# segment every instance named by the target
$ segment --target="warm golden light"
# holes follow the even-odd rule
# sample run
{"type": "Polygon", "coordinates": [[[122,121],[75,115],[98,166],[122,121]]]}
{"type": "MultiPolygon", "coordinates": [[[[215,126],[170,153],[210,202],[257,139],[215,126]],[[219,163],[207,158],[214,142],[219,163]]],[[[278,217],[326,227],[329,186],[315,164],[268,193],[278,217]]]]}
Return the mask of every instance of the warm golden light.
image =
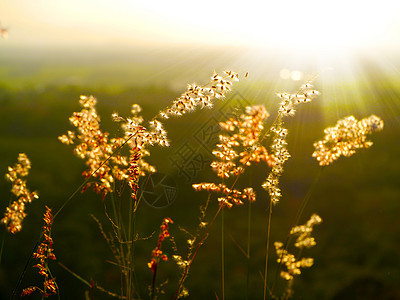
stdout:
{"type": "MultiPolygon", "coordinates": [[[[165,36],[188,43],[192,42],[265,47],[279,51],[283,50],[299,54],[318,55],[322,59],[353,53],[362,49],[398,46],[400,42],[398,36],[400,29],[400,23],[397,17],[400,12],[400,2],[388,0],[378,1],[347,1],[343,0],[333,1],[308,0],[298,1],[254,1],[250,0],[240,4],[210,1],[202,1],[200,6],[194,2],[188,2],[183,5],[178,1],[161,2],[157,5],[141,3],[141,10],[155,15],[158,21],[167,24],[165,36]]],[[[159,32],[163,32],[163,28],[158,28],[159,32]]]]}
{"type": "Polygon", "coordinates": [[[13,1],[4,1],[0,6],[1,13],[0,20],[9,26],[14,38],[22,40],[58,43],[113,43],[130,45],[143,43],[226,44],[245,46],[258,46],[291,51],[298,53],[317,53],[321,56],[331,56],[359,48],[376,47],[399,46],[398,33],[400,29],[400,23],[397,17],[400,12],[400,2],[391,0],[369,1],[338,0],[334,1],[308,0],[258,1],[252,0],[238,3],[232,2],[204,0],[200,2],[162,1],[84,1],[57,1],[43,0],[33,1],[22,0],[17,3],[13,1]]]}

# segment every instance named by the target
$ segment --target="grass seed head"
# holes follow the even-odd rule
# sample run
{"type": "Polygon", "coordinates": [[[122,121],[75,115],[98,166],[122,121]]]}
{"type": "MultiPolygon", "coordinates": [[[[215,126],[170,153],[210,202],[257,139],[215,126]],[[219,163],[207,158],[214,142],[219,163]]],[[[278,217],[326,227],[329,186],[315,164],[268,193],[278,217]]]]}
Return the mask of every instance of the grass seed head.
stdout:
{"type": "Polygon", "coordinates": [[[356,153],[356,150],[362,148],[369,148],[373,143],[367,139],[367,135],[373,132],[382,130],[384,125],[383,121],[378,116],[372,115],[359,121],[353,116],[349,116],[339,120],[335,126],[324,129],[325,135],[323,140],[314,143],[315,150],[311,156],[315,157],[321,166],[329,165],[336,160],[342,155],[348,157],[356,153]]]}
{"type": "Polygon", "coordinates": [[[27,187],[26,181],[24,178],[28,175],[31,168],[31,163],[26,154],[20,153],[18,156],[18,162],[12,167],[8,167],[8,172],[6,175],[6,179],[12,183],[11,191],[17,198],[17,200],[13,201],[6,209],[4,216],[1,220],[2,223],[6,225],[7,229],[14,234],[22,230],[22,223],[24,219],[27,215],[25,211],[26,204],[30,203],[34,200],[39,198],[38,192],[31,192],[27,187]]]}

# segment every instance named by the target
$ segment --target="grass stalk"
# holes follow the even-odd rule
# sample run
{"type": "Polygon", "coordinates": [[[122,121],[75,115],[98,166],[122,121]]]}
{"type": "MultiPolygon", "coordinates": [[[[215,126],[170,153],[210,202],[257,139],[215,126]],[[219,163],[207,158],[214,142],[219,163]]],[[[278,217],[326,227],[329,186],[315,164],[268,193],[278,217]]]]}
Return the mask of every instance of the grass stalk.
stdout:
{"type": "Polygon", "coordinates": [[[128,230],[127,257],[129,258],[128,283],[127,292],[127,296],[128,300],[132,299],[131,298],[132,282],[132,267],[133,253],[132,255],[133,247],[133,218],[132,213],[133,215],[133,210],[132,199],[130,199],[129,204],[128,225],[128,230]]]}
{"type": "Polygon", "coordinates": [[[267,285],[268,265],[269,256],[270,236],[271,228],[272,208],[272,199],[270,200],[268,217],[267,236],[266,246],[265,261],[264,281],[264,294],[263,298],[264,300],[266,299],[267,285]]]}
{"type": "Polygon", "coordinates": [[[61,262],[57,262],[59,266],[60,266],[72,275],[77,279],[90,288],[92,286],[88,281],[84,279],[80,276],[71,270],[63,264],[61,262]]]}
{"type": "Polygon", "coordinates": [[[42,234],[39,239],[37,241],[31,252],[31,254],[28,259],[24,267],[23,272],[22,272],[16,285],[10,298],[10,300],[12,300],[16,294],[17,291],[19,286],[21,283],[26,271],[31,259],[39,244],[42,236],[42,234]]]}
{"type": "Polygon", "coordinates": [[[219,206],[219,208],[216,213],[212,220],[208,226],[201,240],[197,246],[195,251],[192,256],[192,257],[189,262],[185,269],[185,270],[178,285],[178,287],[174,295],[173,300],[177,299],[179,294],[179,292],[186,277],[188,273],[190,267],[199,249],[204,242],[212,226],[220,212],[223,208],[223,206],[219,206]]]}
{"type": "MultiPolygon", "coordinates": [[[[293,223],[291,227],[292,228],[298,225],[301,216],[310,199],[312,194],[315,189],[323,171],[324,167],[320,167],[318,172],[311,185],[307,192],[306,196],[303,199],[297,212],[293,223]]],[[[271,296],[273,292],[277,283],[280,271],[282,267],[282,255],[280,258],[280,262],[276,272],[274,282],[271,289],[271,296]]],[[[286,251],[291,241],[292,237],[289,232],[286,239],[284,249],[286,251]]]]}
{"type": "Polygon", "coordinates": [[[54,277],[51,272],[50,267],[49,269],[47,262],[45,265],[47,270],[49,274],[51,279],[53,280],[56,287],[57,293],[57,298],[60,300],[60,297],[59,288],[56,282],[54,277]]]}
{"type": "Polygon", "coordinates": [[[151,289],[151,293],[150,297],[151,299],[155,299],[155,293],[154,295],[155,289],[155,284],[157,271],[158,263],[157,265],[156,263],[155,268],[153,272],[152,282],[151,289]]]}
{"type": "Polygon", "coordinates": [[[119,246],[119,266],[120,270],[121,290],[121,297],[123,297],[123,289],[124,283],[123,285],[124,277],[124,268],[126,267],[124,263],[125,262],[124,249],[123,251],[122,236],[121,226],[120,213],[120,209],[118,210],[117,211],[116,200],[113,193],[111,193],[111,200],[114,217],[114,224],[118,224],[117,225],[113,225],[111,226],[116,226],[116,232],[114,229],[114,234],[115,234],[118,240],[119,246]]]}
{"type": "Polygon", "coordinates": [[[105,164],[119,151],[126,145],[133,136],[134,135],[132,135],[123,142],[117,149],[112,152],[108,158],[101,163],[97,169],[90,174],[90,175],[70,196],[61,206],[58,210],[53,216],[53,221],[56,217],[61,211],[72,199],[78,192],[82,190],[82,189],[90,180],[95,173],[105,164]]]}
{"type": "Polygon", "coordinates": [[[0,263],[1,265],[3,251],[5,242],[6,235],[6,231],[4,229],[2,238],[1,242],[0,253],[0,263]]]}
{"type": "MultiPolygon", "coordinates": [[[[252,206],[252,202],[248,200],[247,224],[247,264],[246,285],[246,300],[250,299],[249,298],[250,282],[250,262],[251,252],[250,254],[251,248],[251,244],[250,246],[251,238],[251,220],[252,206]]],[[[253,186],[253,171],[252,169],[250,173],[249,171],[249,186],[253,186]]]]}
{"type": "Polygon", "coordinates": [[[252,203],[250,202],[248,202],[248,215],[247,230],[248,228],[247,237],[247,265],[246,284],[246,300],[250,299],[249,298],[249,294],[250,276],[250,253],[251,247],[250,243],[251,239],[251,213],[252,203]]]}
{"type": "Polygon", "coordinates": [[[222,300],[226,299],[225,298],[225,269],[224,258],[225,260],[224,254],[225,250],[224,245],[224,210],[222,210],[221,215],[221,273],[222,279],[221,277],[222,283],[222,300]]]}
{"type": "MultiPolygon", "coordinates": [[[[131,299],[131,295],[133,295],[132,290],[133,289],[135,290],[139,287],[135,285],[134,281],[136,277],[134,265],[134,248],[136,232],[136,216],[138,205],[140,201],[143,194],[143,190],[138,199],[133,204],[133,199],[130,199],[129,204],[128,228],[128,241],[127,239],[128,251],[127,256],[129,260],[129,274],[128,299],[131,299]]],[[[149,181],[150,174],[147,179],[149,181]]]]}

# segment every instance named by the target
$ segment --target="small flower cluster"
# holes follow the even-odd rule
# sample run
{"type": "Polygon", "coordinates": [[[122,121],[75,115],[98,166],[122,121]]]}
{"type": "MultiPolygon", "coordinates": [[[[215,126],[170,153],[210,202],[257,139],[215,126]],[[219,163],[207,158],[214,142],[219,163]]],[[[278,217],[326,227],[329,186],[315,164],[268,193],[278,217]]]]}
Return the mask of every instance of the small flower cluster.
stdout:
{"type": "Polygon", "coordinates": [[[287,271],[281,271],[280,276],[286,280],[292,280],[295,275],[301,274],[300,268],[307,268],[313,265],[313,258],[301,258],[300,260],[296,260],[295,255],[288,253],[283,247],[285,245],[281,242],[275,242],[274,245],[278,256],[277,263],[283,263],[287,269],[287,271]]]}
{"type": "Polygon", "coordinates": [[[34,266],[39,269],[39,274],[44,277],[43,289],[35,286],[29,287],[24,289],[21,296],[29,295],[38,289],[44,299],[52,295],[57,294],[57,285],[54,278],[50,277],[48,266],[47,259],[55,260],[56,258],[53,252],[53,240],[51,237],[51,228],[53,221],[53,217],[51,211],[51,209],[46,206],[46,211],[43,219],[45,224],[43,227],[43,235],[44,239],[40,245],[37,248],[33,255],[33,258],[39,260],[39,263],[34,266]]]}
{"type": "Polygon", "coordinates": [[[184,269],[189,265],[189,261],[188,260],[184,260],[180,255],[173,255],[173,259],[174,259],[176,263],[179,268],[184,269]]]}
{"type": "Polygon", "coordinates": [[[287,143],[286,139],[288,132],[283,123],[282,118],[286,116],[293,116],[296,111],[296,107],[298,104],[310,102],[314,96],[318,95],[319,91],[313,90],[310,80],[300,87],[299,91],[296,94],[282,93],[277,94],[281,99],[277,123],[271,128],[274,138],[271,147],[275,160],[273,167],[262,187],[269,192],[272,204],[276,204],[279,202],[282,195],[279,186],[279,179],[283,172],[283,164],[291,157],[287,149],[287,143]]]}
{"type": "Polygon", "coordinates": [[[297,93],[293,94],[285,93],[287,92],[281,93],[276,94],[281,100],[280,104],[279,113],[283,116],[293,116],[296,111],[296,107],[298,104],[310,102],[312,98],[319,94],[319,92],[311,88],[313,87],[310,81],[309,81],[302,85],[297,93]]]}
{"type": "MultiPolygon", "coordinates": [[[[96,109],[97,99],[92,96],[84,96],[82,95],[79,102],[83,108],[80,112],[74,112],[69,119],[72,125],[76,127],[78,132],[77,136],[73,131],[68,131],[67,135],[63,135],[58,138],[63,144],[71,144],[78,143],[74,150],[75,154],[82,159],[86,159],[86,163],[89,169],[83,172],[83,176],[88,177],[92,175],[100,180],[94,183],[90,183],[83,189],[86,189],[89,185],[94,184],[94,190],[98,193],[102,193],[104,198],[108,192],[112,192],[112,184],[114,181],[113,171],[109,164],[102,164],[113,152],[118,145],[110,143],[107,132],[103,132],[100,128],[100,117],[97,113],[96,109]]],[[[121,165],[127,165],[126,159],[115,156],[110,159],[116,166],[121,165]]],[[[115,170],[120,168],[115,167],[115,170]]]]}
{"type": "Polygon", "coordinates": [[[125,119],[117,114],[113,114],[112,118],[116,121],[122,122],[122,128],[124,131],[124,138],[116,139],[112,141],[118,141],[118,144],[122,145],[126,140],[130,151],[129,167],[123,179],[127,179],[128,183],[132,190],[131,196],[136,202],[136,196],[138,188],[138,184],[139,176],[145,176],[146,172],[153,173],[156,171],[155,167],[147,163],[143,158],[150,155],[150,152],[145,148],[148,144],[153,145],[157,144],[161,146],[169,146],[169,142],[167,138],[167,134],[161,122],[155,119],[149,122],[150,126],[150,131],[141,125],[143,122],[143,118],[137,114],[142,110],[140,106],[136,104],[134,104],[131,111],[134,117],[125,119]]]}
{"type": "Polygon", "coordinates": [[[220,122],[219,124],[222,129],[232,134],[231,135],[223,134],[219,136],[220,144],[217,144],[217,149],[213,151],[213,154],[220,160],[212,162],[211,167],[216,171],[218,176],[222,178],[227,178],[231,175],[237,175],[243,172],[245,166],[250,166],[252,162],[257,162],[264,161],[271,167],[274,163],[274,157],[268,153],[264,146],[258,145],[261,133],[264,128],[263,123],[269,115],[264,106],[260,105],[258,106],[246,107],[245,114],[241,114],[238,119],[232,118],[225,122],[220,122]],[[237,147],[245,148],[238,155],[235,149],[237,147]],[[239,157],[240,166],[236,165],[235,160],[239,157]]]}
{"type": "MultiPolygon", "coordinates": [[[[116,180],[127,180],[133,191],[132,196],[136,200],[138,176],[143,176],[147,173],[155,172],[155,168],[143,159],[151,154],[146,148],[147,144],[154,145],[169,146],[166,132],[161,122],[154,118],[150,123],[149,130],[142,126],[143,118],[138,115],[142,109],[139,105],[134,104],[131,111],[134,116],[125,119],[116,113],[112,113],[112,119],[117,122],[121,122],[124,133],[124,137],[109,139],[109,134],[100,130],[100,119],[95,107],[98,101],[92,96],[80,96],[80,103],[84,108],[79,112],[75,112],[70,118],[70,122],[77,128],[78,134],[70,131],[58,138],[63,144],[73,144],[77,141],[78,143],[74,150],[75,154],[82,159],[86,159],[86,164],[90,168],[82,173],[87,178],[91,176],[100,179],[95,182],[89,182],[82,190],[86,190],[92,184],[96,192],[103,194],[103,199],[112,189],[112,183],[116,180]],[[126,144],[130,147],[130,154],[129,158],[115,152],[126,144]]],[[[173,102],[172,106],[161,112],[161,117],[167,118],[171,115],[182,115],[198,106],[205,107],[212,107],[212,99],[224,97],[231,88],[232,81],[238,81],[238,74],[230,71],[225,71],[225,77],[214,74],[209,84],[201,87],[194,84],[189,85],[187,92],[173,102]]]]}
{"type": "Polygon", "coordinates": [[[203,86],[199,86],[195,84],[188,84],[188,90],[184,93],[177,99],[173,103],[170,107],[160,112],[160,116],[164,118],[169,118],[171,115],[180,116],[194,110],[196,107],[200,106],[201,108],[206,107],[211,108],[213,105],[212,100],[215,98],[224,98],[226,93],[231,90],[232,81],[238,81],[238,74],[234,72],[230,71],[225,71],[223,76],[215,74],[211,77],[211,81],[207,84],[203,86]]]}
{"type": "Polygon", "coordinates": [[[70,121],[78,130],[77,136],[73,131],[68,131],[67,134],[59,137],[60,141],[66,144],[74,144],[77,139],[78,143],[74,150],[75,154],[82,159],[86,159],[86,163],[90,168],[82,173],[86,178],[92,175],[99,180],[84,187],[85,190],[89,185],[94,184],[94,190],[105,197],[108,193],[112,191],[112,184],[115,180],[128,180],[129,184],[136,194],[137,180],[139,176],[144,176],[146,172],[155,172],[155,168],[147,163],[142,157],[151,155],[145,148],[147,144],[159,144],[163,146],[168,146],[168,142],[166,137],[166,133],[159,121],[153,120],[150,124],[151,130],[147,132],[146,128],[140,125],[144,119],[137,114],[142,110],[140,106],[135,103],[132,107],[132,111],[133,117],[125,119],[114,113],[112,117],[114,121],[122,122],[122,127],[124,131],[124,137],[109,139],[109,134],[100,130],[100,119],[95,107],[97,100],[92,96],[80,96],[80,103],[83,107],[82,111],[74,113],[70,121]],[[130,157],[125,156],[115,152],[126,142],[130,148],[130,157]]]}
{"type": "Polygon", "coordinates": [[[3,218],[1,220],[2,223],[4,223],[9,231],[14,234],[22,229],[22,220],[26,217],[25,208],[26,204],[32,202],[32,200],[40,198],[36,192],[32,192],[26,187],[26,182],[23,178],[27,176],[31,167],[31,163],[26,154],[20,153],[18,157],[18,162],[12,167],[8,166],[8,172],[6,175],[6,179],[12,183],[12,187],[11,192],[19,199],[12,202],[10,206],[6,208],[6,211],[3,218]]]}
{"type": "Polygon", "coordinates": [[[162,123],[156,120],[149,121],[151,130],[149,131],[144,127],[139,125],[139,126],[132,125],[131,123],[126,123],[123,127],[125,130],[125,140],[128,140],[128,146],[129,146],[131,155],[133,154],[140,153],[140,158],[138,162],[140,172],[140,176],[144,176],[147,172],[152,173],[156,171],[154,166],[147,163],[142,157],[150,156],[150,154],[146,147],[148,144],[153,145],[157,144],[164,147],[169,147],[169,142],[167,139],[167,134],[163,127],[162,123]]]}
{"type": "Polygon", "coordinates": [[[379,117],[372,115],[359,121],[352,115],[338,121],[335,127],[329,127],[324,130],[325,134],[324,140],[314,143],[315,150],[312,156],[316,158],[321,166],[329,165],[336,160],[342,155],[348,157],[354,154],[358,148],[369,148],[373,143],[367,140],[367,134],[371,134],[373,132],[382,130],[384,125],[383,121],[379,117]]]}
{"type": "Polygon", "coordinates": [[[226,185],[222,184],[217,185],[213,183],[202,183],[198,184],[193,184],[192,187],[197,191],[204,190],[219,193],[217,192],[221,193],[225,196],[217,198],[221,206],[226,206],[230,208],[234,205],[240,205],[244,204],[242,200],[247,200],[251,202],[255,202],[256,198],[255,193],[252,188],[246,188],[242,191],[234,189],[229,189],[226,185]]]}
{"type": "MultiPolygon", "coordinates": [[[[278,257],[277,262],[285,265],[287,271],[281,271],[280,276],[285,279],[289,281],[293,280],[293,276],[301,274],[300,268],[310,268],[313,264],[313,258],[306,258],[296,259],[295,255],[290,253],[284,249],[284,244],[281,242],[275,242],[274,244],[276,251],[278,257]]],[[[295,245],[295,247],[302,249],[303,247],[310,248],[316,244],[314,238],[310,236],[314,225],[320,224],[322,220],[317,214],[313,214],[306,224],[294,227],[291,231],[290,235],[298,235],[295,245]]]]}
{"type": "MultiPolygon", "coordinates": [[[[264,161],[270,166],[275,165],[275,159],[273,155],[269,155],[264,146],[259,145],[261,133],[264,128],[263,122],[269,115],[264,106],[258,106],[246,107],[245,113],[240,115],[238,119],[232,118],[225,122],[220,122],[220,127],[231,135],[223,134],[219,136],[220,142],[212,154],[219,160],[211,162],[211,167],[215,170],[218,176],[222,178],[228,178],[233,175],[237,176],[243,172],[246,166],[250,166],[252,162],[257,162],[264,161]],[[239,151],[235,150],[240,147],[239,151]]],[[[242,191],[234,189],[230,189],[225,185],[221,184],[217,185],[213,183],[201,183],[192,185],[196,191],[204,190],[214,192],[219,192],[224,195],[218,198],[219,205],[231,208],[234,204],[239,205],[243,204],[243,200],[255,201],[256,197],[252,188],[247,188],[242,191]]]]}
{"type": "Polygon", "coordinates": [[[282,196],[281,191],[279,187],[279,179],[283,172],[283,166],[286,161],[291,157],[286,147],[287,146],[286,137],[288,132],[279,122],[278,125],[271,128],[271,130],[274,134],[274,138],[273,142],[271,146],[272,151],[275,158],[275,163],[272,167],[272,169],[262,187],[268,191],[273,204],[277,204],[282,196]]]}
{"type": "MultiPolygon", "coordinates": [[[[164,128],[162,123],[155,119],[149,122],[149,126],[150,130],[148,130],[142,125],[143,121],[144,121],[142,117],[138,115],[142,109],[138,104],[133,104],[131,111],[134,117],[124,119],[126,118],[121,117],[117,114],[113,114],[113,119],[115,120],[122,121],[122,125],[121,126],[124,132],[124,136],[123,141],[127,140],[130,149],[134,149],[134,152],[140,151],[142,157],[149,156],[149,152],[145,148],[147,144],[153,145],[157,144],[164,147],[169,147],[169,142],[167,138],[167,133],[164,128]]],[[[151,166],[144,161],[140,161],[139,164],[143,171],[155,172],[155,168],[151,166]]]]}
{"type": "Polygon", "coordinates": [[[163,253],[161,249],[162,243],[164,240],[170,236],[168,230],[169,223],[173,224],[173,221],[169,218],[164,218],[164,219],[160,228],[161,231],[159,235],[158,242],[156,247],[152,252],[152,260],[148,263],[148,267],[152,270],[153,274],[156,272],[158,264],[160,260],[167,261],[168,259],[167,255],[163,253]]]}
{"type": "Polygon", "coordinates": [[[309,248],[315,245],[316,245],[315,239],[311,236],[311,232],[313,231],[313,226],[319,224],[323,221],[322,220],[320,216],[316,214],[313,214],[310,219],[305,223],[307,224],[297,226],[292,228],[290,232],[291,235],[298,235],[297,240],[296,238],[295,246],[298,248],[309,248]]]}

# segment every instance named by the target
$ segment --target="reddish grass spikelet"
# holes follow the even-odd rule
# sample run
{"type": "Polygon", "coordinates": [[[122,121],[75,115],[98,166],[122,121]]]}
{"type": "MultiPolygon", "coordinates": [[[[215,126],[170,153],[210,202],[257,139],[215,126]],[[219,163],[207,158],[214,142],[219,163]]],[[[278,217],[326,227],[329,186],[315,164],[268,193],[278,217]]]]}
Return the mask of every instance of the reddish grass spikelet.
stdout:
{"type": "Polygon", "coordinates": [[[152,253],[152,257],[151,261],[147,264],[150,269],[152,270],[153,274],[156,272],[158,264],[161,260],[163,261],[167,261],[168,259],[167,255],[162,252],[161,247],[164,240],[170,236],[168,229],[170,223],[173,224],[173,223],[172,219],[168,218],[164,218],[164,219],[160,227],[160,233],[158,238],[158,242],[156,248],[153,249],[152,253]]]}
{"type": "MultiPolygon", "coordinates": [[[[129,163],[130,165],[128,171],[128,184],[132,190],[131,195],[131,196],[135,203],[136,203],[137,199],[137,192],[139,187],[138,182],[140,174],[138,162],[140,160],[141,156],[140,152],[135,153],[137,154],[132,154],[129,163]]],[[[136,151],[131,151],[134,152],[136,151]]]]}
{"type": "Polygon", "coordinates": [[[37,287],[30,287],[26,288],[22,291],[21,296],[26,296],[32,294],[34,291],[39,290],[41,290],[37,287]]]}
{"type": "Polygon", "coordinates": [[[44,222],[42,233],[43,241],[39,245],[33,254],[33,258],[39,261],[34,267],[39,269],[38,273],[44,277],[43,289],[36,286],[25,288],[22,292],[21,296],[29,295],[35,291],[39,291],[43,298],[46,298],[57,293],[58,288],[54,278],[51,275],[48,266],[48,260],[50,259],[55,261],[56,257],[53,252],[53,240],[51,236],[51,228],[53,221],[53,216],[50,208],[46,207],[46,211],[43,218],[44,222]]]}

